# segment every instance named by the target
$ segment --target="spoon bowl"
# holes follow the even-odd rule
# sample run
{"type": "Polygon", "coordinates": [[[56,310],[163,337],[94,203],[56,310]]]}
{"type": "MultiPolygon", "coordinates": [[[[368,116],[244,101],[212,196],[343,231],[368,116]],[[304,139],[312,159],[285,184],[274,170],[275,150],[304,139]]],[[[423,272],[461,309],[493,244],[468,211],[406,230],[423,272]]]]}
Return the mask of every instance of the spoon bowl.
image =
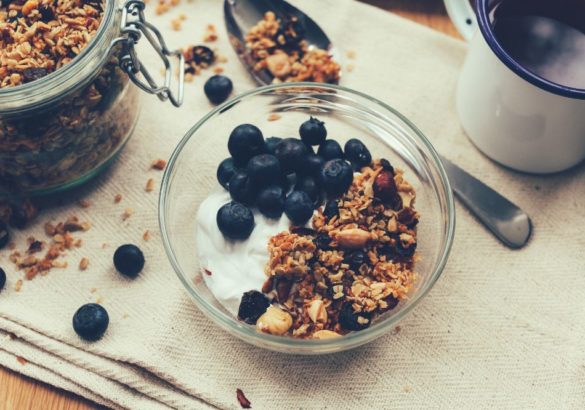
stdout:
{"type": "Polygon", "coordinates": [[[252,27],[262,20],[266,12],[273,11],[278,19],[285,20],[295,17],[304,31],[303,37],[309,45],[309,49],[316,48],[327,50],[336,61],[341,64],[340,54],[323,30],[306,14],[284,0],[224,0],[224,18],[230,41],[240,60],[258,84],[263,85],[268,85],[273,83],[274,78],[268,70],[255,71],[254,66],[255,62],[246,46],[245,37],[252,27]]]}

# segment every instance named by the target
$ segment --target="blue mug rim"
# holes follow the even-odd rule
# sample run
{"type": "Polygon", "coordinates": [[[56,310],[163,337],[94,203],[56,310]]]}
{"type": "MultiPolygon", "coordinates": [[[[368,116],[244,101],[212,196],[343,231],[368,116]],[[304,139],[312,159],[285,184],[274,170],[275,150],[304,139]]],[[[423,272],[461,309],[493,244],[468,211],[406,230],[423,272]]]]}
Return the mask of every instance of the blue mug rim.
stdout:
{"type": "Polygon", "coordinates": [[[528,70],[514,60],[503,48],[495,37],[492,28],[489,15],[490,11],[490,0],[475,0],[475,10],[477,17],[479,27],[484,38],[489,46],[498,58],[509,68],[515,73],[525,80],[543,90],[559,95],[570,98],[579,99],[585,99],[585,89],[570,87],[565,86],[545,79],[528,70]]]}

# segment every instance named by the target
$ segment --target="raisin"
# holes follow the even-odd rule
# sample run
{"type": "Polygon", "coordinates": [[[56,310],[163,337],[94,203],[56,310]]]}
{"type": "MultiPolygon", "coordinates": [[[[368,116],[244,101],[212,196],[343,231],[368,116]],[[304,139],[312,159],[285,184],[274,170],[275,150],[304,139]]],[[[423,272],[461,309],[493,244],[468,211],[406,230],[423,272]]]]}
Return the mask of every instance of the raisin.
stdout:
{"type": "Polygon", "coordinates": [[[276,282],[275,289],[277,293],[277,299],[279,303],[283,303],[287,300],[291,290],[292,286],[292,282],[290,279],[283,277],[277,277],[276,282]]]}
{"type": "Polygon", "coordinates": [[[344,329],[352,331],[359,331],[368,328],[371,322],[371,313],[365,312],[360,312],[358,313],[354,311],[351,303],[345,303],[342,307],[338,319],[339,323],[344,329]]]}
{"type": "Polygon", "coordinates": [[[339,200],[335,199],[336,200],[329,200],[325,206],[323,212],[324,216],[328,219],[330,219],[339,214],[339,200]]]}
{"type": "Polygon", "coordinates": [[[193,62],[197,65],[204,64],[208,65],[212,64],[215,59],[215,55],[213,51],[209,48],[205,46],[193,46],[191,52],[191,57],[193,62]]]}
{"type": "Polygon", "coordinates": [[[384,170],[392,172],[394,175],[394,169],[393,167],[388,160],[384,159],[381,159],[380,162],[384,170]]]}
{"type": "Polygon", "coordinates": [[[238,318],[249,324],[255,324],[260,316],[265,313],[270,304],[270,303],[266,296],[258,291],[253,290],[243,294],[238,311],[238,318]]]}
{"type": "Polygon", "coordinates": [[[332,240],[328,233],[320,233],[314,240],[315,245],[318,249],[323,250],[331,250],[332,248],[330,244],[332,240]]]}
{"type": "Polygon", "coordinates": [[[53,10],[49,5],[43,4],[38,8],[39,12],[41,15],[41,21],[47,23],[55,19],[54,11],[53,10]]]}
{"type": "Polygon", "coordinates": [[[357,273],[357,272],[362,264],[366,263],[367,259],[367,255],[362,251],[356,251],[346,255],[344,258],[344,263],[348,264],[351,270],[352,270],[357,273]]]}
{"type": "Polygon", "coordinates": [[[47,75],[48,74],[48,70],[42,67],[35,67],[31,68],[27,68],[23,70],[23,74],[24,80],[26,83],[34,81],[39,79],[47,75]]]}

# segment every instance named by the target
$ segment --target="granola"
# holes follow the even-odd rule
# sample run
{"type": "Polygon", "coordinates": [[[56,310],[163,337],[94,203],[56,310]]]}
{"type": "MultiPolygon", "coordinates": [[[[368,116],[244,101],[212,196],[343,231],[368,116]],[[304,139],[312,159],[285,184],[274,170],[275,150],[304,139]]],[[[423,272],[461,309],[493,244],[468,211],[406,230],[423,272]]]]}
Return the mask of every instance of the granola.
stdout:
{"type": "MultiPolygon", "coordinates": [[[[9,114],[0,111],[0,195],[6,196],[58,189],[86,179],[110,159],[122,146],[131,132],[138,113],[137,89],[129,86],[129,78],[119,67],[118,57],[121,50],[115,49],[90,82],[80,81],[76,89],[62,93],[52,104],[37,104],[9,114]]],[[[4,3],[0,8],[0,88],[17,88],[21,84],[33,81],[43,82],[46,75],[67,65],[77,63],[76,57],[95,36],[103,14],[103,2],[96,0],[83,1],[77,0],[29,0],[4,3]]]]}
{"type": "Polygon", "coordinates": [[[406,299],[413,287],[417,276],[415,272],[416,228],[420,215],[413,208],[415,192],[412,186],[404,179],[402,170],[391,167],[387,161],[375,161],[371,166],[365,167],[355,177],[351,187],[338,201],[336,215],[325,215],[322,208],[312,218],[312,229],[294,227],[269,239],[270,259],[264,270],[268,277],[262,291],[278,306],[292,317],[292,325],[286,334],[295,337],[320,339],[337,335],[341,335],[368,327],[376,317],[393,308],[402,300],[406,299]]]}
{"type": "Polygon", "coordinates": [[[339,83],[341,68],[328,51],[310,46],[303,36],[303,29],[296,16],[291,16],[285,19],[277,19],[273,12],[267,12],[262,20],[255,25],[245,37],[246,46],[254,63],[254,70],[259,71],[268,70],[274,78],[273,82],[289,82],[304,81],[328,83],[339,83]]]}

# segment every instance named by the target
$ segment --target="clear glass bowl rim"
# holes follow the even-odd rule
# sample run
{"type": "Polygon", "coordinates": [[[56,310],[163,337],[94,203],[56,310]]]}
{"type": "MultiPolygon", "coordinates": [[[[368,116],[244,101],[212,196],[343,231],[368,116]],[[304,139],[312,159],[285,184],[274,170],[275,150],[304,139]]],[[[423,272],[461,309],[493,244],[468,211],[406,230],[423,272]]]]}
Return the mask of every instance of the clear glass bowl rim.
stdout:
{"type": "Polygon", "coordinates": [[[430,290],[441,275],[447,262],[453,242],[455,229],[455,214],[454,199],[447,175],[438,154],[426,136],[409,120],[395,109],[383,102],[362,92],[338,85],[304,82],[292,82],[258,87],[238,95],[220,105],[198,120],[179,142],[170,157],[162,179],[159,197],[159,225],[165,250],[172,266],[176,274],[200,310],[217,324],[232,334],[249,343],[259,346],[283,352],[306,354],[326,352],[341,351],[362,345],[379,337],[388,331],[414,308],[430,290]],[[424,288],[419,289],[406,306],[394,315],[375,326],[359,332],[353,332],[340,338],[317,340],[277,336],[257,332],[252,326],[243,327],[233,326],[237,319],[229,317],[210,304],[193,289],[187,279],[188,275],[182,270],[171,245],[165,214],[170,181],[177,161],[184,147],[197,132],[200,127],[217,114],[247,98],[277,90],[292,88],[309,88],[312,92],[319,88],[335,92],[347,93],[367,100],[388,111],[395,116],[411,129],[428,151],[439,174],[441,183],[445,190],[447,213],[447,224],[446,235],[440,257],[424,288]],[[313,346],[317,351],[310,351],[313,346]]]}

